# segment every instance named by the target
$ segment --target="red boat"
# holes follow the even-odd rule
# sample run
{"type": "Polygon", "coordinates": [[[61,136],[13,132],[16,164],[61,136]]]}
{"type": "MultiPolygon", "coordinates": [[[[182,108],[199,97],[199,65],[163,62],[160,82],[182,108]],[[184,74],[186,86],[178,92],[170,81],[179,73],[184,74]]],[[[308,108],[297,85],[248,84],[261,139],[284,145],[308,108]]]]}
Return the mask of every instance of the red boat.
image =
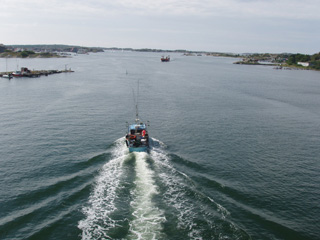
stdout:
{"type": "Polygon", "coordinates": [[[21,70],[22,71],[16,71],[11,74],[15,77],[25,77],[30,76],[31,71],[27,68],[26,67],[22,67],[21,70]]]}
{"type": "Polygon", "coordinates": [[[167,57],[162,56],[161,59],[162,62],[169,62],[170,60],[170,56],[165,56],[167,57]]]}
{"type": "Polygon", "coordinates": [[[23,73],[22,75],[21,71],[16,71],[12,73],[12,76],[17,77],[23,77],[23,73]]]}

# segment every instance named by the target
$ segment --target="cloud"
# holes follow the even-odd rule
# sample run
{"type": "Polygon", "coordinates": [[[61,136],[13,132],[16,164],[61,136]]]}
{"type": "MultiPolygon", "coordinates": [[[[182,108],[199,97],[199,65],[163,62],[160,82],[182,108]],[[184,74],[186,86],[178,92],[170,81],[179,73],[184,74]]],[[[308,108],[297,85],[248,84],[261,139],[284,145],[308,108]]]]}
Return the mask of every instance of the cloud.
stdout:
{"type": "Polygon", "coordinates": [[[123,0],[113,1],[98,0],[94,1],[91,1],[93,6],[98,2],[113,3],[115,9],[128,13],[133,13],[145,15],[151,15],[155,14],[160,15],[196,16],[209,16],[232,17],[262,17],[271,18],[275,17],[279,18],[306,19],[320,19],[319,8],[320,10],[320,1],[316,0],[306,0],[302,1],[298,0],[225,0],[147,0],[123,0]]]}
{"type": "Polygon", "coordinates": [[[92,45],[108,46],[109,45],[131,47],[139,46],[141,47],[160,48],[165,44],[172,49],[178,48],[212,50],[226,51],[240,49],[246,49],[252,46],[271,49],[280,48],[308,48],[318,52],[319,32],[314,30],[318,28],[320,17],[318,11],[320,7],[320,1],[316,0],[216,0],[52,0],[48,1],[40,0],[0,0],[1,4],[0,19],[1,36],[4,43],[10,43],[20,41],[24,43],[44,42],[65,42],[92,45]],[[313,43],[309,41],[310,35],[314,39],[313,43]],[[163,42],[163,36],[170,40],[163,42]]]}
{"type": "Polygon", "coordinates": [[[211,0],[76,0],[52,0],[48,1],[38,0],[2,0],[2,8],[1,15],[11,12],[13,14],[17,13],[32,14],[32,12],[49,13],[58,16],[59,14],[86,15],[94,14],[95,16],[109,14],[126,14],[145,15],[145,16],[156,15],[199,16],[199,17],[208,16],[233,17],[262,17],[271,18],[273,17],[282,18],[320,19],[320,15],[318,12],[320,8],[320,1],[316,0],[280,0],[211,0]]]}

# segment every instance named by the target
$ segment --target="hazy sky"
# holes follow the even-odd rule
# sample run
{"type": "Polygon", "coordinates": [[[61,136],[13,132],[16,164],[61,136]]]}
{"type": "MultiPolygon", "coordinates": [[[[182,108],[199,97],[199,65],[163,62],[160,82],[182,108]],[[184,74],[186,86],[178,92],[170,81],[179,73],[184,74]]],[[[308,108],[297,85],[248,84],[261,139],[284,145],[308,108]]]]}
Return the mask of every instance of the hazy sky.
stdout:
{"type": "Polygon", "coordinates": [[[209,51],[243,53],[246,52],[277,52],[305,53],[312,54],[320,51],[320,0],[0,0],[0,43],[7,44],[70,44],[86,46],[143,48],[199,50],[209,51]]]}

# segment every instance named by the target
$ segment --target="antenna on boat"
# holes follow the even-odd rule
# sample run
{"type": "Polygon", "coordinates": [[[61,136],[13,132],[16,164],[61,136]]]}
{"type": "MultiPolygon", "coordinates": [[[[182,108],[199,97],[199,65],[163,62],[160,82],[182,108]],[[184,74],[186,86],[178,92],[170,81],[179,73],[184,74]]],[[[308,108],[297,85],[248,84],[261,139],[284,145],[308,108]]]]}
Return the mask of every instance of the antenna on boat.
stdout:
{"type": "Polygon", "coordinates": [[[138,83],[138,91],[136,96],[135,93],[134,88],[132,88],[134,102],[135,108],[135,113],[136,111],[135,116],[136,114],[135,119],[136,124],[138,124],[140,120],[139,121],[138,107],[138,103],[139,87],[139,80],[138,83]]]}
{"type": "Polygon", "coordinates": [[[139,79],[138,82],[137,94],[136,101],[136,123],[138,124],[140,120],[139,121],[138,111],[138,107],[139,93],[139,79]]]}

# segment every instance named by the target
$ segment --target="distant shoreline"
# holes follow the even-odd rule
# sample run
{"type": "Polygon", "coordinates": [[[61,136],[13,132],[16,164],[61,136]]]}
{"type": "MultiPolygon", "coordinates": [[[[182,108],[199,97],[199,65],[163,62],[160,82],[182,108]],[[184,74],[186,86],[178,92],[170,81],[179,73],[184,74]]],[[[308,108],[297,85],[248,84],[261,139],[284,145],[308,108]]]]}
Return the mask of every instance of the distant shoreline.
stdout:
{"type": "Polygon", "coordinates": [[[69,45],[59,45],[55,44],[49,45],[6,45],[0,44],[0,58],[64,58],[71,57],[71,53],[76,54],[85,54],[109,51],[117,51],[121,52],[125,51],[140,52],[148,52],[165,54],[166,53],[178,53],[187,56],[205,56],[222,57],[241,58],[243,59],[234,63],[235,64],[252,65],[269,66],[273,66],[277,69],[282,69],[287,68],[287,69],[320,70],[320,52],[312,55],[285,53],[276,54],[278,53],[251,53],[238,54],[232,53],[213,52],[201,51],[191,51],[182,49],[172,50],[155,49],[145,48],[138,49],[113,47],[109,48],[95,47],[88,47],[69,45]]]}
{"type": "Polygon", "coordinates": [[[299,66],[295,65],[282,64],[276,63],[267,63],[251,62],[237,61],[239,62],[234,62],[234,64],[244,65],[261,66],[272,66],[275,68],[273,69],[282,70],[307,70],[320,71],[319,69],[315,69],[310,67],[299,66]]]}
{"type": "MultiPolygon", "coordinates": [[[[124,48],[112,47],[108,48],[104,47],[88,47],[72,45],[60,45],[58,44],[44,45],[38,44],[40,45],[2,45],[4,49],[8,49],[13,53],[17,53],[23,51],[31,51],[42,54],[48,53],[57,54],[49,57],[64,57],[56,53],[62,52],[67,53],[82,53],[82,54],[87,53],[94,53],[108,51],[124,51],[143,52],[166,53],[180,53],[189,56],[203,54],[201,55],[212,56],[233,57],[237,58],[242,56],[241,55],[232,53],[214,52],[202,51],[192,51],[183,49],[169,50],[159,49],[143,48],[139,49],[129,48],[124,48]]],[[[0,50],[0,57],[7,57],[2,55],[2,54],[0,50]]],[[[37,56],[30,56],[31,59],[37,56]]],[[[11,57],[16,57],[15,55],[11,57]]],[[[0,46],[1,49],[1,43],[0,46]]]]}

